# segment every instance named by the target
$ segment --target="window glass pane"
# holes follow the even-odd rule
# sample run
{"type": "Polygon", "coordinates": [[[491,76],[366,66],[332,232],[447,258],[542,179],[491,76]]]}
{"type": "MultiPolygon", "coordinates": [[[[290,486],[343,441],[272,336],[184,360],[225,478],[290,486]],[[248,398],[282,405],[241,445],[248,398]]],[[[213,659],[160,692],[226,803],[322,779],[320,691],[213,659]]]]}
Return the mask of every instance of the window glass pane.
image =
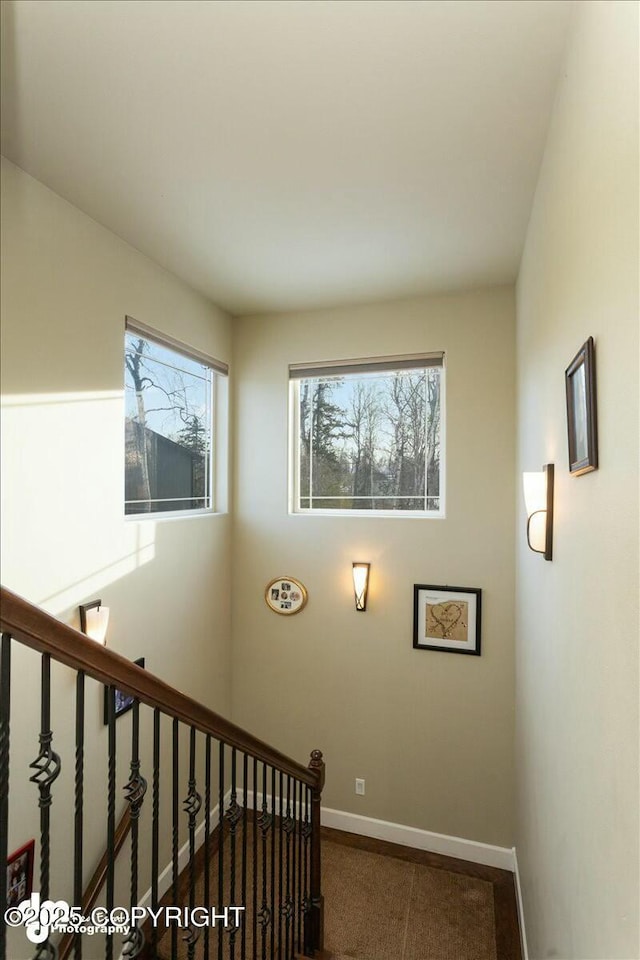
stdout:
{"type": "Polygon", "coordinates": [[[437,512],[440,508],[440,399],[442,368],[432,368],[301,379],[298,384],[299,439],[298,444],[299,496],[297,509],[404,511],[437,512]]]}
{"type": "Polygon", "coordinates": [[[211,508],[212,391],[213,371],[203,363],[186,357],[169,348],[147,340],[141,336],[128,333],[125,338],[125,514],[150,513],[211,508]]]}

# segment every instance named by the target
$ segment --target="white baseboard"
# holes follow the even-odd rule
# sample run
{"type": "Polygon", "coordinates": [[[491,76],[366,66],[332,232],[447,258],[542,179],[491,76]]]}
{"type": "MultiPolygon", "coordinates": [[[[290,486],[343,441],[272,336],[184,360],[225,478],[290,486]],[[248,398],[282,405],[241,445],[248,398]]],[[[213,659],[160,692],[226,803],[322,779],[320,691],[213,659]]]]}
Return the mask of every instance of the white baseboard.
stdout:
{"type": "MultiPolygon", "coordinates": [[[[515,871],[521,927],[524,937],[524,925],[515,848],[505,848],[457,837],[440,834],[413,827],[323,807],[320,812],[322,825],[351,833],[382,840],[476,863],[508,870],[515,871]]],[[[170,861],[158,877],[158,897],[162,897],[171,886],[173,869],[170,861]]],[[[178,869],[181,873],[189,862],[189,841],[179,849],[178,869]]],[[[219,822],[219,808],[217,804],[210,812],[210,830],[215,829],[219,822]]],[[[196,830],[196,851],[204,841],[204,821],[196,830]]],[[[151,906],[151,889],[138,901],[141,907],[151,906]]],[[[253,790],[247,792],[247,806],[253,809],[254,801],[253,790]]],[[[262,793],[257,793],[256,805],[259,810],[262,803],[262,793]]],[[[231,795],[229,790],[225,795],[225,807],[231,795]]],[[[267,795],[267,806],[271,810],[271,796],[267,795]]],[[[523,960],[528,960],[525,951],[523,960]]],[[[240,788],[239,799],[243,796],[240,788]]]]}
{"type": "Polygon", "coordinates": [[[321,821],[323,825],[348,832],[403,845],[426,851],[512,871],[514,870],[514,848],[505,848],[457,837],[439,834],[421,829],[327,808],[322,808],[321,821]]]}
{"type": "Polygon", "coordinates": [[[513,850],[514,870],[516,891],[516,895],[520,935],[521,940],[522,956],[523,960],[528,960],[528,949],[526,933],[522,893],[516,848],[514,846],[513,850]]]}
{"type": "MultiPolygon", "coordinates": [[[[457,837],[440,834],[409,826],[394,823],[334,809],[321,807],[321,825],[347,832],[403,845],[488,866],[514,871],[514,850],[457,837]]],[[[248,790],[248,805],[253,806],[253,792],[248,790]]],[[[257,807],[262,805],[262,793],[257,793],[257,807]]],[[[267,806],[271,811],[271,796],[267,794],[267,806]]]]}

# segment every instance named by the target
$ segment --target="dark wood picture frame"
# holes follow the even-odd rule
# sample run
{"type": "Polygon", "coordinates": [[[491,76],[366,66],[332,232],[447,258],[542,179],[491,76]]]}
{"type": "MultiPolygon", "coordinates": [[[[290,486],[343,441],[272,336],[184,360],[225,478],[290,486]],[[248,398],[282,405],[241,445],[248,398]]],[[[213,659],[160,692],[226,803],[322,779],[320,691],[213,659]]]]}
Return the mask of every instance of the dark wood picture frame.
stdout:
{"type": "MultiPolygon", "coordinates": [[[[134,697],[117,689],[115,691],[115,718],[118,718],[131,709],[135,701],[134,697]]],[[[109,693],[110,687],[105,686],[104,691],[104,724],[107,725],[109,721],[109,693]]],[[[136,665],[145,668],[145,657],[140,657],[132,662],[136,665]]]]}
{"type": "Polygon", "coordinates": [[[478,588],[418,584],[414,585],[413,647],[416,649],[481,656],[481,632],[482,590],[478,588]],[[444,608],[444,616],[440,620],[436,614],[430,615],[427,600],[436,600],[436,604],[431,605],[433,612],[438,607],[444,608]],[[430,618],[436,620],[433,636],[426,635],[430,618]],[[460,603],[466,605],[461,610],[460,603]]]}
{"type": "Polygon", "coordinates": [[[594,337],[589,337],[580,349],[565,371],[565,381],[568,436],[569,470],[572,475],[577,476],[598,469],[597,410],[594,337]]]}
{"type": "Polygon", "coordinates": [[[6,877],[6,907],[16,907],[24,900],[30,898],[32,892],[35,849],[35,840],[32,839],[14,852],[7,858],[6,877]]]}

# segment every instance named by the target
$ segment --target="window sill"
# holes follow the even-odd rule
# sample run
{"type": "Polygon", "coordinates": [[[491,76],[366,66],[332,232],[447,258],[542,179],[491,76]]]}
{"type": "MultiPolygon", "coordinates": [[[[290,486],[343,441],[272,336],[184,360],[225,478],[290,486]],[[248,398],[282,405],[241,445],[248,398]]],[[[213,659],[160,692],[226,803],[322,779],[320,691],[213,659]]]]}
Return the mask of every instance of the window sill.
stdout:
{"type": "Polygon", "coordinates": [[[159,522],[164,521],[189,520],[206,517],[219,517],[228,515],[228,511],[217,511],[208,509],[204,510],[162,512],[150,513],[128,514],[124,516],[125,522],[145,522],[152,521],[159,522]]]}
{"type": "Polygon", "coordinates": [[[308,509],[296,510],[289,509],[289,516],[302,517],[321,517],[383,519],[441,520],[446,519],[445,511],[431,512],[427,513],[415,511],[351,510],[332,510],[322,509],[312,510],[308,509]]]}

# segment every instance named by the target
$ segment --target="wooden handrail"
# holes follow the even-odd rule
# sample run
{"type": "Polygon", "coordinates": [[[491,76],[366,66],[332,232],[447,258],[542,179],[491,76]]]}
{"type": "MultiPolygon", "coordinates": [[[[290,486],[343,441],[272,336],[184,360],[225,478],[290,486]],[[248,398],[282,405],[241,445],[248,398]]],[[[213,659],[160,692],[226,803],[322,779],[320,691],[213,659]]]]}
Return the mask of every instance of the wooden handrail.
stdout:
{"type": "Polygon", "coordinates": [[[0,629],[38,652],[50,654],[52,658],[107,685],[114,686],[150,706],[201,731],[316,789],[321,788],[321,775],[319,770],[307,767],[290,758],[228,720],[172,687],[154,675],[123,657],[103,647],[76,630],[58,620],[3,586],[0,590],[0,629]]]}
{"type": "MultiPolygon", "coordinates": [[[[87,916],[94,907],[107,876],[109,859],[108,852],[106,849],[82,897],[82,916],[87,916]]],[[[127,806],[116,828],[114,838],[114,847],[113,858],[117,857],[131,828],[130,808],[127,806]]],[[[58,944],[58,960],[66,960],[73,946],[75,935],[71,933],[65,933],[58,944]]]]}

